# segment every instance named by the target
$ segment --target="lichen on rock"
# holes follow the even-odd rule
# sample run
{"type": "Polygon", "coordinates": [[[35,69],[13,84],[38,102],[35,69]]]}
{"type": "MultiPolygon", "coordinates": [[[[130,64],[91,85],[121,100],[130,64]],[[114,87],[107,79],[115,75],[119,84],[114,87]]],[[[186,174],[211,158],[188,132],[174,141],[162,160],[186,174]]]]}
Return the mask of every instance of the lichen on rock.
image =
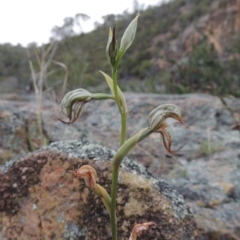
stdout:
{"type": "MultiPolygon", "coordinates": [[[[1,216],[0,228],[3,239],[15,238],[22,239],[111,239],[109,216],[100,199],[87,188],[82,180],[73,177],[68,170],[75,169],[82,165],[89,164],[98,171],[98,182],[110,192],[111,180],[111,161],[115,153],[99,145],[95,145],[85,141],[66,141],[57,142],[13,162],[0,173],[0,206],[1,216]]],[[[152,228],[146,236],[144,232],[140,239],[157,239],[182,240],[199,239],[195,221],[189,209],[185,204],[181,195],[171,188],[165,180],[154,178],[141,166],[126,158],[121,166],[119,177],[119,185],[117,198],[118,232],[120,239],[128,239],[132,227],[137,223],[152,221],[156,222],[157,226],[152,228]]]]}

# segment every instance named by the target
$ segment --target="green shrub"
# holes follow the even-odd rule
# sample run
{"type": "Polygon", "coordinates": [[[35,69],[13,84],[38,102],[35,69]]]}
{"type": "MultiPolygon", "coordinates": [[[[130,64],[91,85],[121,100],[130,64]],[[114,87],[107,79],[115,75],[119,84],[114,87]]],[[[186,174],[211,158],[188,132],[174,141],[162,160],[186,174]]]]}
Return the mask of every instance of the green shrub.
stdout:
{"type": "Polygon", "coordinates": [[[194,50],[190,54],[188,58],[181,62],[177,64],[175,69],[176,70],[172,71],[170,83],[167,87],[170,92],[175,93],[200,92],[205,92],[210,93],[216,95],[226,95],[230,94],[237,95],[239,94],[239,85],[236,84],[239,83],[239,78],[234,73],[233,69],[236,68],[240,71],[240,67],[237,61],[232,60],[230,61],[221,62],[219,58],[217,53],[212,45],[207,43],[207,41],[203,41],[202,43],[194,47],[194,50]]]}

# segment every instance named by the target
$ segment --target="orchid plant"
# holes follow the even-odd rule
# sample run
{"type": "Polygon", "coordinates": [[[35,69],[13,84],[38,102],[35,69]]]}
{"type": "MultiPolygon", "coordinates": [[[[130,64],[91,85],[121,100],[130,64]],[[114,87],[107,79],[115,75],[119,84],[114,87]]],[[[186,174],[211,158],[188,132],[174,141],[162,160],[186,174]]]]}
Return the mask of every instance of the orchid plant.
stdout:
{"type": "MultiPolygon", "coordinates": [[[[84,110],[86,103],[95,100],[105,100],[110,99],[116,101],[121,118],[121,129],[120,146],[114,157],[112,164],[112,179],[111,194],[110,194],[96,182],[97,178],[97,174],[94,168],[88,165],[84,165],[77,171],[70,171],[73,175],[84,180],[87,187],[97,194],[100,197],[110,216],[112,239],[117,240],[117,229],[116,206],[117,187],[119,171],[120,166],[123,159],[137,144],[153,133],[160,133],[164,146],[168,152],[172,154],[177,153],[171,149],[172,142],[170,134],[166,131],[167,125],[165,120],[168,118],[174,119],[183,124],[184,124],[179,107],[172,104],[164,104],[157,107],[149,114],[148,121],[148,126],[140,131],[130,138],[126,140],[126,135],[128,110],[125,97],[118,84],[118,76],[117,71],[124,54],[131,45],[135,37],[139,15],[138,13],[137,15],[128,26],[123,35],[119,47],[116,38],[116,24],[109,31],[109,36],[106,49],[106,53],[111,67],[112,73],[111,77],[105,73],[100,71],[110,88],[111,94],[97,93],[91,93],[84,89],[77,89],[66,94],[62,100],[61,105],[62,110],[68,119],[68,121],[62,120],[61,121],[68,124],[74,123],[84,110]]],[[[153,222],[138,224],[134,226],[129,240],[135,240],[141,234],[143,230],[148,230],[150,226],[156,224],[153,222]]]]}

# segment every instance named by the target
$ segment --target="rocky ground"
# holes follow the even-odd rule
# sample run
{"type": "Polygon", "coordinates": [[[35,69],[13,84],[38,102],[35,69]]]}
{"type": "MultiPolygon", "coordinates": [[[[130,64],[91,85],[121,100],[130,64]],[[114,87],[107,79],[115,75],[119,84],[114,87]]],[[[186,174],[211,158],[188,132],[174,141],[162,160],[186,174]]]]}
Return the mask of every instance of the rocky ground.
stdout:
{"type": "MultiPolygon", "coordinates": [[[[172,124],[168,129],[173,139],[173,149],[183,146],[177,155],[171,156],[163,149],[159,134],[152,135],[133,150],[128,157],[133,161],[143,164],[154,177],[163,179],[173,186],[184,198],[187,203],[191,208],[203,239],[217,240],[222,239],[240,239],[240,189],[239,185],[240,179],[240,134],[233,117],[237,120],[239,119],[240,105],[240,99],[225,99],[232,110],[232,113],[224,106],[218,98],[208,95],[198,95],[194,94],[184,95],[172,95],[138,94],[128,93],[126,97],[129,108],[128,137],[147,125],[147,117],[151,110],[163,103],[172,103],[177,105],[181,108],[184,121],[189,125],[190,129],[178,124],[172,124]]],[[[43,120],[44,135],[49,143],[64,140],[88,141],[92,143],[100,144],[108,149],[117,150],[119,139],[119,117],[114,101],[94,102],[88,104],[84,113],[78,121],[72,125],[66,125],[56,120],[55,112],[59,109],[47,99],[44,103],[43,120]]],[[[7,96],[1,96],[0,105],[0,161],[4,169],[10,164],[12,159],[23,157],[31,150],[39,148],[41,144],[39,137],[36,121],[34,97],[30,96],[24,98],[17,95],[7,96]]],[[[96,153],[88,150],[88,159],[96,158],[96,153]]],[[[191,238],[178,238],[182,240],[191,238]]]]}
{"type": "MultiPolygon", "coordinates": [[[[1,230],[0,235],[2,239],[82,239],[111,240],[111,233],[108,214],[100,199],[89,190],[82,181],[74,178],[67,170],[74,169],[82,165],[88,164],[95,168],[98,174],[98,183],[110,192],[111,182],[111,160],[115,153],[99,145],[95,145],[85,141],[64,141],[53,143],[48,147],[26,156],[16,161],[10,162],[2,167],[2,174],[0,174],[0,192],[1,230]]],[[[199,234],[196,227],[196,223],[182,196],[169,186],[167,182],[161,179],[155,179],[142,167],[127,158],[119,172],[117,207],[118,217],[118,235],[120,239],[128,240],[132,227],[137,223],[153,221],[158,225],[143,235],[141,239],[189,240],[199,239],[199,234]]]]}

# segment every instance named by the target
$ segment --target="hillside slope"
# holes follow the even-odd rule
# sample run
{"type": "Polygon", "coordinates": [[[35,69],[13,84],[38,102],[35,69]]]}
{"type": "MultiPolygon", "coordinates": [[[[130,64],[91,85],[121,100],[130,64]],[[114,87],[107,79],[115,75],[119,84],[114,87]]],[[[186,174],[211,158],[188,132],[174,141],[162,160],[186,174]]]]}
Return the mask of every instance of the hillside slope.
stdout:
{"type": "MultiPolygon", "coordinates": [[[[231,94],[239,96],[240,74],[240,66],[239,62],[240,54],[240,0],[175,0],[156,7],[152,7],[141,12],[135,41],[124,57],[120,71],[120,79],[125,88],[132,91],[171,92],[185,93],[194,91],[209,92],[215,94],[231,94]]],[[[105,55],[105,49],[108,36],[108,28],[117,21],[117,36],[119,42],[126,27],[135,15],[124,12],[121,16],[109,15],[104,17],[104,24],[100,25],[91,33],[67,38],[59,43],[55,56],[55,60],[65,63],[69,69],[69,88],[84,87],[91,85],[101,84],[103,80],[98,71],[102,70],[108,72],[110,68],[105,55]]],[[[20,78],[25,78],[28,67],[24,54],[20,64],[15,58],[14,54],[4,53],[5,58],[0,60],[0,78],[16,74],[20,78]],[[10,63],[11,68],[6,72],[6,68],[10,63]]],[[[63,71],[53,66],[55,71],[50,80],[56,82],[63,78],[63,71]]],[[[0,46],[0,53],[2,52],[3,46],[0,46]]]]}

